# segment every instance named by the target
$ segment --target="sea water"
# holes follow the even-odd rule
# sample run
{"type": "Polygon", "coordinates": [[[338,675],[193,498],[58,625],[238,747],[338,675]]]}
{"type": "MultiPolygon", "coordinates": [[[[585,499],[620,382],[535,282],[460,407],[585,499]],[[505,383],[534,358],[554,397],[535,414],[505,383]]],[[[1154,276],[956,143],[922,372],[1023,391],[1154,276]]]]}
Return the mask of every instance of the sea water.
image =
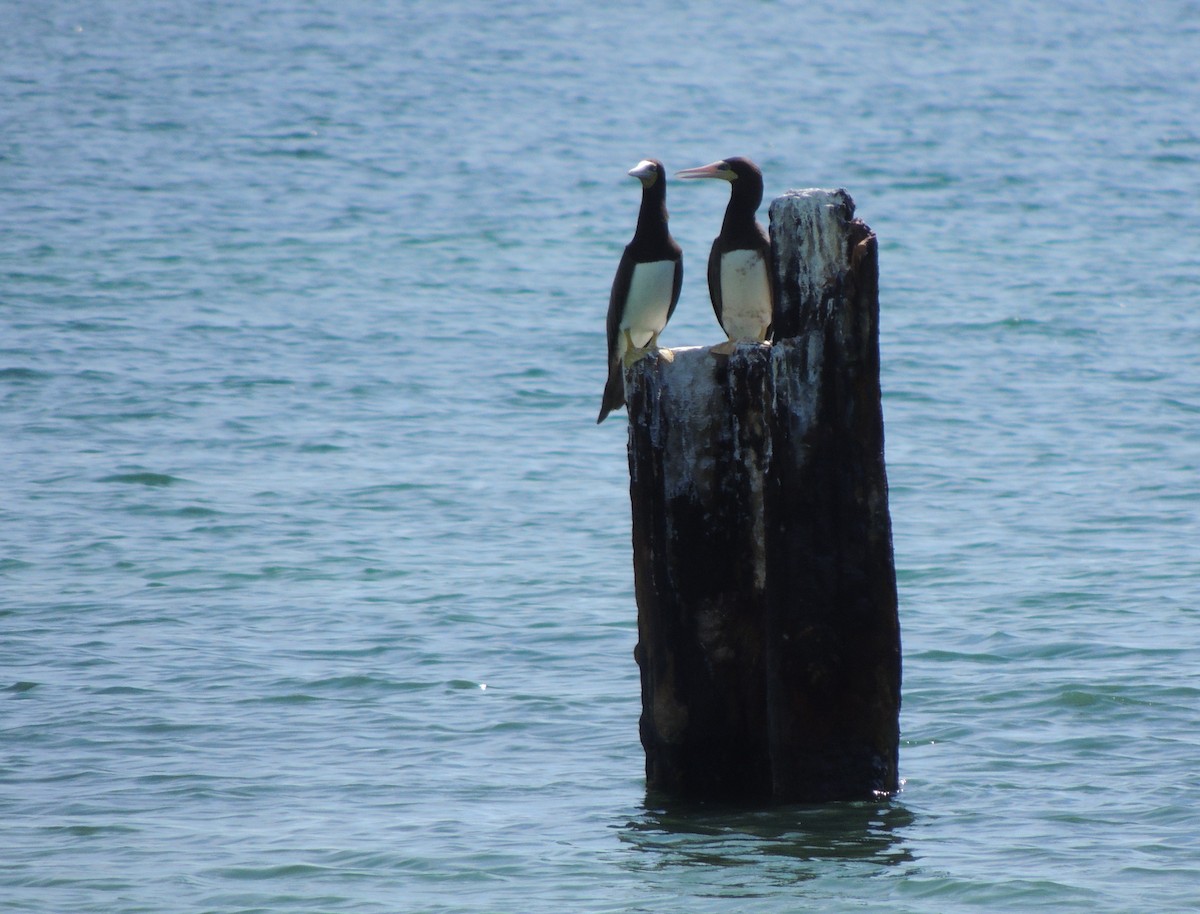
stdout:
{"type": "MultiPolygon", "coordinates": [[[[1200,8],[1193,2],[1110,3],[578,4],[400,0],[12,3],[0,7],[0,909],[27,912],[388,912],[1185,911],[1200,903],[1200,315],[1200,8]],[[670,806],[645,795],[623,412],[594,425],[605,375],[604,320],[611,275],[635,224],[640,189],[624,172],[649,155],[677,169],[744,154],[764,168],[767,202],[792,187],[845,187],[880,240],[882,385],[904,652],[900,794],[885,801],[765,810],[670,806]]],[[[712,344],[723,339],[708,302],[704,264],[728,197],[725,185],[670,182],[667,201],[686,262],[683,296],[662,345],[712,344]]]]}

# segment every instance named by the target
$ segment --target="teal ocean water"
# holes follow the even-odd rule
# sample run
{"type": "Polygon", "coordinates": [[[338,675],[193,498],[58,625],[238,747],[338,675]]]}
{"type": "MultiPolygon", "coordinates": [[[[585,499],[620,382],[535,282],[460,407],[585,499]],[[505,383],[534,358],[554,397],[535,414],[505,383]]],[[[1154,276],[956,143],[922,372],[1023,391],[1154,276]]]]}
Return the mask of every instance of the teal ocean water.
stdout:
{"type": "MultiPolygon", "coordinates": [[[[1178,912],[1200,901],[1200,53],[1200,7],[1192,0],[1128,3],[643,4],[230,0],[72,3],[0,4],[0,909],[39,914],[70,912],[471,912],[1178,912]],[[624,172],[651,154],[675,170],[740,153],[761,163],[769,199],[793,187],[846,187],[880,240],[884,412],[905,660],[899,795],[886,801],[763,810],[663,806],[644,792],[623,413],[597,427],[608,285],[637,213],[638,187],[624,172]]],[[[667,200],[685,259],[684,293],[663,345],[717,343],[703,266],[727,198],[721,187],[671,182],[667,200]]]]}

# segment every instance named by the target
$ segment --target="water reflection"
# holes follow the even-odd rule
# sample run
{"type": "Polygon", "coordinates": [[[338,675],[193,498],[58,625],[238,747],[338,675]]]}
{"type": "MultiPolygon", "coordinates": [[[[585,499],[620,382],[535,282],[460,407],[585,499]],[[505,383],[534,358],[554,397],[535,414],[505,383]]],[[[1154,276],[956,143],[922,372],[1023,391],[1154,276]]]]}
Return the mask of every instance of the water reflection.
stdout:
{"type": "Polygon", "coordinates": [[[628,822],[619,832],[621,841],[639,853],[628,864],[639,871],[679,870],[700,867],[721,869],[710,878],[732,890],[752,871],[754,885],[760,889],[768,885],[801,882],[847,869],[868,871],[910,862],[914,859],[903,838],[916,817],[896,799],[757,809],[701,804],[661,803],[649,797],[642,814],[628,822]]]}

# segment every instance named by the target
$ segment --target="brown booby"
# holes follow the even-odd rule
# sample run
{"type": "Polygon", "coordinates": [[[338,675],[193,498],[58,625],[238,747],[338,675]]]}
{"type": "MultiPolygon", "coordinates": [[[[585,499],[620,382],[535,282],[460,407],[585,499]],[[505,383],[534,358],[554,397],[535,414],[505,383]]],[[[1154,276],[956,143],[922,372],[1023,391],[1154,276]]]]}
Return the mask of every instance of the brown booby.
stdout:
{"type": "Polygon", "coordinates": [[[666,172],[660,161],[648,159],[641,162],[627,173],[641,182],[643,190],[637,225],[632,241],[624,249],[611,290],[607,321],[608,376],[597,423],[602,422],[609,413],[625,404],[624,368],[649,348],[657,347],[658,336],[672,315],[680,295],[682,280],[682,251],[668,231],[668,216],[665,201],[666,172]]]}
{"type": "Polygon", "coordinates": [[[708,165],[677,172],[677,177],[688,179],[707,178],[726,180],[732,184],[731,193],[720,232],[712,246],[708,263],[708,281],[710,296],[717,319],[731,341],[746,340],[762,341],[768,339],[772,320],[773,278],[769,237],[754,216],[763,196],[762,174],[757,165],[744,157],[732,157],[708,165]]]}

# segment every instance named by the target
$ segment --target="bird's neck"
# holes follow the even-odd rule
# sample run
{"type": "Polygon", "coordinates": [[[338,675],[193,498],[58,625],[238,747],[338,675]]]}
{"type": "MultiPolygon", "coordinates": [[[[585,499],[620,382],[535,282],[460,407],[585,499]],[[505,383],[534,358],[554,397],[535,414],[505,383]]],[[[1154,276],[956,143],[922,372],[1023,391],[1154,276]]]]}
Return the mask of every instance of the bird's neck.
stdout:
{"type": "Polygon", "coordinates": [[[750,178],[742,177],[733,183],[729,202],[725,214],[722,229],[722,234],[728,234],[753,227],[756,221],[756,213],[762,198],[762,181],[755,182],[750,178]]]}
{"type": "Polygon", "coordinates": [[[665,200],[665,193],[660,179],[653,187],[644,189],[635,236],[648,237],[665,233],[668,222],[668,216],[665,200]]]}

